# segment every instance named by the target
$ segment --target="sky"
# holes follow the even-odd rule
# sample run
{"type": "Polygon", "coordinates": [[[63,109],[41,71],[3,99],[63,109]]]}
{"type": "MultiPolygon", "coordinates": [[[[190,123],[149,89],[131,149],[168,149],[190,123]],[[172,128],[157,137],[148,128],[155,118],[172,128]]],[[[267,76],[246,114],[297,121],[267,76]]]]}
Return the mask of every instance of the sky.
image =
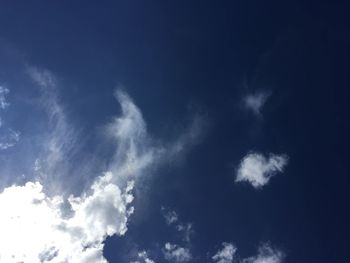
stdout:
{"type": "Polygon", "coordinates": [[[347,262],[350,230],[348,149],[350,145],[349,135],[350,31],[349,5],[344,1],[279,1],[275,0],[195,1],[129,1],[125,0],[87,1],[5,1],[0,4],[0,263],[161,263],[165,262],[260,263],[347,262]]]}

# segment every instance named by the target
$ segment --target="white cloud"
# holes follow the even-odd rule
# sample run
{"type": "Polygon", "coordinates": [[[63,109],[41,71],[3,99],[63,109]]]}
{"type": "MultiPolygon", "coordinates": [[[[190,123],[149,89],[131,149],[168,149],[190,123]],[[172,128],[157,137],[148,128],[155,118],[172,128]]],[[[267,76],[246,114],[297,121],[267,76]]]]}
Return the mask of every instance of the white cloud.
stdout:
{"type": "Polygon", "coordinates": [[[163,250],[164,256],[166,260],[173,262],[188,262],[192,260],[192,256],[188,248],[181,247],[175,244],[167,243],[166,243],[163,250]]]}
{"type": "Polygon", "coordinates": [[[6,262],[90,262],[107,262],[102,256],[103,242],[106,237],[116,234],[123,235],[127,230],[127,221],[134,208],[129,204],[134,200],[131,192],[133,188],[133,181],[129,181],[128,185],[123,189],[113,183],[113,173],[107,172],[106,174],[96,179],[89,190],[78,197],[71,196],[66,200],[61,196],[48,197],[45,193],[43,187],[39,182],[29,182],[22,186],[13,186],[6,188],[0,195],[0,208],[1,212],[0,225],[0,248],[0,262],[6,262]],[[69,204],[70,210],[65,212],[64,203],[69,204]]]}
{"type": "Polygon", "coordinates": [[[268,244],[264,244],[259,247],[258,251],[258,255],[244,259],[243,259],[242,263],[282,263],[285,257],[284,253],[281,251],[273,248],[268,244]]]}
{"type": "MultiPolygon", "coordinates": [[[[0,150],[6,150],[16,145],[20,138],[20,132],[16,131],[11,128],[4,127],[4,124],[1,117],[0,118],[0,127],[1,131],[0,136],[0,150]]],[[[7,108],[10,104],[6,99],[6,95],[10,92],[9,89],[0,86],[0,110],[3,110],[7,108]]]]}
{"type": "Polygon", "coordinates": [[[74,153],[77,148],[79,137],[73,126],[69,122],[66,113],[59,101],[58,89],[59,84],[55,76],[50,71],[33,67],[27,67],[27,73],[36,86],[40,91],[40,105],[44,110],[47,116],[48,122],[47,129],[40,134],[41,138],[41,148],[35,159],[38,164],[40,164],[40,169],[36,171],[37,179],[46,182],[47,185],[49,180],[50,181],[57,186],[63,175],[69,173],[69,166],[67,161],[74,153]]]}
{"type": "Polygon", "coordinates": [[[245,181],[250,183],[254,188],[260,188],[267,184],[273,175],[279,172],[283,172],[284,167],[288,164],[288,157],[285,155],[280,155],[270,154],[268,158],[263,155],[259,153],[252,152],[245,156],[241,162],[238,168],[237,175],[235,181],[237,182],[241,182],[245,181]]]}
{"type": "Polygon", "coordinates": [[[3,87],[4,86],[0,86],[0,109],[4,109],[8,107],[10,105],[7,101],[5,96],[9,93],[9,90],[8,89],[3,87]]]}
{"type": "Polygon", "coordinates": [[[192,234],[194,232],[192,223],[185,223],[180,221],[179,218],[178,213],[177,215],[176,211],[170,210],[162,206],[161,210],[163,214],[163,216],[168,226],[174,226],[177,231],[181,234],[182,238],[182,240],[188,243],[190,242],[192,234]]]}
{"type": "Polygon", "coordinates": [[[250,94],[245,97],[244,97],[243,101],[245,108],[251,111],[258,116],[261,116],[261,112],[262,108],[265,104],[270,95],[270,93],[264,92],[260,91],[262,92],[257,92],[253,94],[250,94]]]}
{"type": "Polygon", "coordinates": [[[138,256],[138,258],[142,261],[133,261],[130,263],[142,263],[140,262],[149,263],[154,263],[156,262],[149,258],[149,257],[146,251],[142,251],[140,252],[139,252],[137,256],[138,256]]]}
{"type": "Polygon", "coordinates": [[[214,262],[219,263],[232,263],[236,253],[237,249],[232,243],[229,243],[223,242],[222,245],[223,248],[218,251],[217,252],[212,258],[214,262]]]}
{"type": "MultiPolygon", "coordinates": [[[[118,235],[123,235],[127,232],[128,220],[134,209],[132,205],[134,197],[132,193],[139,177],[147,175],[146,170],[164,161],[161,153],[168,153],[161,144],[154,144],[148,133],[141,112],[126,93],[117,92],[117,98],[121,106],[122,113],[107,126],[106,133],[111,137],[116,150],[114,156],[107,166],[107,171],[100,176],[94,179],[90,186],[80,194],[68,196],[66,192],[58,192],[53,196],[46,193],[52,193],[50,186],[65,180],[70,181],[75,176],[65,172],[69,170],[59,166],[69,157],[69,153],[76,145],[76,134],[68,123],[66,116],[58,101],[55,90],[56,86],[55,78],[49,72],[31,69],[30,75],[43,90],[43,102],[52,125],[46,137],[47,146],[43,151],[38,153],[40,158],[35,158],[30,169],[46,175],[20,186],[9,186],[0,195],[0,248],[0,261],[9,263],[22,262],[40,262],[99,263],[108,262],[103,256],[104,242],[107,236],[118,235]],[[58,171],[60,176],[55,178],[59,181],[52,180],[52,174],[58,171]]],[[[189,253],[186,249],[170,246],[167,253],[184,262],[189,258],[189,253]]],[[[147,263],[153,263],[151,259],[142,256],[141,258],[147,263]]]]}
{"type": "Polygon", "coordinates": [[[20,133],[9,128],[10,129],[7,129],[6,133],[1,136],[0,137],[0,150],[5,150],[12,147],[16,145],[20,138],[20,133]]]}
{"type": "Polygon", "coordinates": [[[178,213],[177,215],[176,211],[169,210],[164,207],[162,207],[161,210],[162,210],[163,216],[165,220],[168,225],[171,225],[178,222],[178,213]]]}

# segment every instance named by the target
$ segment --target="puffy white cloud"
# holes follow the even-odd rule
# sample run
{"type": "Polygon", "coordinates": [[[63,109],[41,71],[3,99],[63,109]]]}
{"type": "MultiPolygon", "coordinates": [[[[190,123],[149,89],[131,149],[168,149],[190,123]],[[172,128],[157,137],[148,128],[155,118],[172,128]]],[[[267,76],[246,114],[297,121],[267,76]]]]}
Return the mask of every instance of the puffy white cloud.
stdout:
{"type": "Polygon", "coordinates": [[[218,250],[216,254],[213,256],[212,257],[213,261],[217,263],[232,263],[234,259],[237,249],[232,243],[223,242],[222,245],[222,249],[218,250]]]}
{"type": "Polygon", "coordinates": [[[246,155],[242,160],[239,166],[237,171],[237,175],[235,181],[237,182],[241,182],[245,181],[250,183],[253,187],[258,188],[262,187],[268,183],[272,176],[279,172],[283,172],[284,167],[288,164],[288,158],[286,155],[282,155],[270,154],[268,158],[263,155],[259,153],[254,153],[254,152],[246,155]]]}
{"type": "Polygon", "coordinates": [[[192,256],[189,249],[187,248],[181,247],[175,244],[167,243],[166,243],[163,250],[164,256],[166,260],[173,262],[188,262],[192,260],[192,256]]]}
{"type": "Polygon", "coordinates": [[[255,115],[260,116],[261,116],[261,110],[270,95],[270,93],[264,92],[261,92],[263,91],[252,94],[250,94],[245,97],[244,97],[243,101],[245,108],[253,112],[255,115]]]}
{"type": "Polygon", "coordinates": [[[66,200],[61,196],[48,197],[45,193],[43,187],[39,182],[29,182],[22,186],[12,186],[4,189],[0,196],[0,208],[1,212],[0,225],[0,248],[0,262],[6,262],[103,262],[107,262],[102,256],[103,242],[107,236],[124,234],[127,230],[127,220],[133,209],[130,205],[133,199],[131,192],[133,188],[133,180],[123,189],[113,183],[113,175],[108,171],[106,174],[96,179],[89,190],[78,197],[71,196],[66,200]],[[64,203],[69,204],[69,209],[65,208],[64,203]]]}
{"type": "Polygon", "coordinates": [[[282,263],[285,257],[284,253],[281,251],[273,248],[268,244],[263,244],[259,247],[258,252],[259,253],[255,256],[247,258],[242,261],[244,263],[282,263]]]}

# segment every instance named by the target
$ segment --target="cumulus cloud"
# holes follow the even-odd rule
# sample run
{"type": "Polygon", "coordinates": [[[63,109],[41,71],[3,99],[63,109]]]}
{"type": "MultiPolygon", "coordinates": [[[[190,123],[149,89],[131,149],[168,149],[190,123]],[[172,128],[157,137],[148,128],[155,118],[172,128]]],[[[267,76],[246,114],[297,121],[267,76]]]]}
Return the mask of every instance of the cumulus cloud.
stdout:
{"type": "Polygon", "coordinates": [[[224,242],[222,244],[222,249],[218,250],[216,254],[213,257],[212,255],[212,260],[217,263],[232,263],[234,259],[237,249],[232,243],[228,243],[224,242]]]}
{"type": "Polygon", "coordinates": [[[261,116],[261,112],[262,108],[265,104],[270,95],[270,93],[261,91],[252,94],[248,94],[248,95],[244,97],[243,101],[245,108],[251,111],[257,116],[261,116]]]}
{"type": "Polygon", "coordinates": [[[279,172],[283,172],[284,167],[288,164],[288,157],[285,155],[281,155],[271,154],[267,157],[259,153],[253,153],[248,154],[242,159],[237,171],[236,182],[247,182],[251,184],[255,188],[260,188],[267,184],[271,178],[273,176],[279,172]]]}
{"type": "Polygon", "coordinates": [[[0,238],[0,244],[1,248],[0,257],[1,262],[82,262],[107,262],[102,255],[104,238],[115,234],[122,235],[127,231],[127,220],[133,209],[129,205],[132,201],[133,197],[131,193],[133,187],[132,182],[124,189],[120,189],[113,181],[113,176],[110,172],[96,179],[89,190],[89,193],[84,193],[78,197],[71,197],[65,200],[60,196],[49,197],[45,193],[41,184],[37,182],[29,182],[22,186],[12,186],[5,189],[0,195],[0,206],[2,213],[0,220],[0,230],[2,234],[0,238]],[[64,210],[63,202],[69,202],[71,215],[67,216],[64,210]]]}
{"type": "Polygon", "coordinates": [[[244,259],[243,259],[242,263],[282,263],[285,257],[284,253],[281,251],[277,249],[273,248],[268,244],[263,244],[259,247],[258,252],[259,253],[255,256],[244,259]]]}
{"type": "MultiPolygon", "coordinates": [[[[23,185],[15,185],[5,188],[0,194],[0,209],[1,213],[0,224],[0,262],[41,262],[100,263],[107,262],[103,255],[104,242],[106,237],[114,235],[124,235],[127,231],[129,218],[134,211],[133,202],[135,185],[140,177],[147,175],[146,171],[164,161],[163,154],[167,153],[166,148],[159,143],[155,144],[147,132],[147,128],[141,112],[128,95],[124,92],[118,90],[116,97],[121,107],[121,114],[112,120],[110,124],[106,126],[106,132],[116,150],[113,156],[106,166],[106,170],[100,172],[87,188],[79,194],[69,194],[58,191],[53,192],[49,186],[54,187],[61,181],[70,181],[76,175],[68,173],[69,169],[65,169],[65,161],[71,157],[70,153],[76,146],[77,134],[68,121],[64,110],[58,102],[56,78],[48,71],[29,68],[28,73],[44,95],[41,100],[48,117],[51,127],[43,139],[44,149],[40,150],[37,157],[30,168],[41,175],[33,180],[27,182],[23,185]],[[52,180],[53,173],[59,175],[52,180]]],[[[168,253],[174,254],[176,258],[186,258],[186,250],[170,246],[168,253]]],[[[154,262],[141,253],[139,258],[147,263],[154,262]]]]}
{"type": "Polygon", "coordinates": [[[164,256],[166,260],[173,262],[188,262],[192,260],[192,256],[188,248],[181,247],[175,244],[167,243],[166,243],[163,250],[164,256]]]}

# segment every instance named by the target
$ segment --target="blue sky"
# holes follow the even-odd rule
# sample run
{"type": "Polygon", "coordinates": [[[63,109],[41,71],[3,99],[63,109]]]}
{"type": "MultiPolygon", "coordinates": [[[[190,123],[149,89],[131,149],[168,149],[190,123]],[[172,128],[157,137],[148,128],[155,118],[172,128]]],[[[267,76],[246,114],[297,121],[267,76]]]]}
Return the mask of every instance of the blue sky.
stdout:
{"type": "Polygon", "coordinates": [[[264,263],[301,262],[347,262],[349,241],[348,177],[349,91],[349,5],[340,1],[249,1],[105,1],[101,3],[90,1],[21,1],[3,1],[0,11],[0,262],[144,263],[165,262],[264,263]]]}

